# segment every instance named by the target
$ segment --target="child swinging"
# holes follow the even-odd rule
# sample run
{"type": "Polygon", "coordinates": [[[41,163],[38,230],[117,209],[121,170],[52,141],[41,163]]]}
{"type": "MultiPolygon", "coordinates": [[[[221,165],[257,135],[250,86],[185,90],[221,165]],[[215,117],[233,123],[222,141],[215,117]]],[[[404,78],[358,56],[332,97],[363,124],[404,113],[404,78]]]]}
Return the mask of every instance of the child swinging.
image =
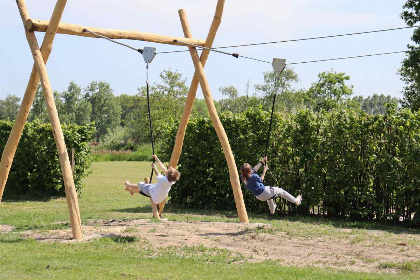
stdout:
{"type": "Polygon", "coordinates": [[[125,181],[125,190],[129,191],[132,196],[135,193],[140,193],[146,196],[150,197],[155,218],[160,219],[159,214],[155,209],[157,209],[157,205],[165,200],[173,184],[180,179],[180,173],[176,169],[172,167],[166,168],[156,155],[153,155],[153,157],[158,164],[162,171],[165,175],[160,174],[154,163],[151,164],[155,173],[156,173],[158,182],[156,184],[152,184],[144,182],[140,182],[137,184],[133,184],[128,180],[125,181]]]}
{"type": "Polygon", "coordinates": [[[298,206],[300,205],[303,197],[299,194],[296,198],[281,188],[278,187],[266,186],[263,183],[266,172],[268,169],[267,161],[267,157],[265,157],[253,168],[248,163],[244,163],[240,168],[241,174],[241,178],[246,188],[254,194],[258,200],[267,201],[270,210],[270,214],[274,214],[277,206],[274,200],[275,197],[279,196],[298,206]],[[263,164],[265,164],[261,177],[256,173],[263,164]]]}

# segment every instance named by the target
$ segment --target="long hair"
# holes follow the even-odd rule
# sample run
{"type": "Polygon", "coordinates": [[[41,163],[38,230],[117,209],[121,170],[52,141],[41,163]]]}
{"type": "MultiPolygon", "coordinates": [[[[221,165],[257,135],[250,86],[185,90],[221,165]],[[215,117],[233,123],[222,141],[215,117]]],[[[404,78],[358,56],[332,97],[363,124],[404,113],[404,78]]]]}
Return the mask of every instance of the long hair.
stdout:
{"type": "Polygon", "coordinates": [[[244,183],[247,184],[247,179],[251,176],[252,172],[252,167],[248,163],[244,163],[241,167],[240,170],[244,183]]]}

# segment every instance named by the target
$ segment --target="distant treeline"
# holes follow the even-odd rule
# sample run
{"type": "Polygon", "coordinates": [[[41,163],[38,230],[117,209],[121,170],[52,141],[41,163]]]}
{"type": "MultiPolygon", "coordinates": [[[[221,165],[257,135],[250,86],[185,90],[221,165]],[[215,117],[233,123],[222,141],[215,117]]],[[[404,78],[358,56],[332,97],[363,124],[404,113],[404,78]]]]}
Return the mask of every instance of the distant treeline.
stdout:
{"type": "MultiPolygon", "coordinates": [[[[224,98],[214,102],[219,113],[224,112],[240,113],[252,109],[262,108],[267,111],[271,110],[274,92],[278,92],[275,109],[276,112],[292,112],[304,108],[314,111],[326,110],[330,111],[342,108],[351,108],[355,110],[361,110],[369,114],[386,114],[386,103],[398,104],[399,100],[388,96],[375,94],[365,98],[361,96],[353,96],[353,87],[346,84],[351,78],[344,73],[324,72],[319,74],[317,81],[313,83],[309,89],[298,89],[294,87],[299,80],[297,74],[291,69],[286,69],[281,76],[277,77],[273,72],[264,73],[264,83],[255,85],[249,93],[240,93],[234,86],[227,86],[218,88],[224,98]]],[[[93,123],[96,129],[92,140],[100,144],[98,149],[121,150],[133,150],[139,145],[150,141],[147,109],[146,88],[141,86],[135,95],[121,94],[116,95],[108,82],[102,81],[93,81],[84,88],[74,82],[70,83],[67,90],[62,92],[54,91],[54,96],[61,123],[83,125],[93,123]]],[[[163,130],[181,118],[184,105],[188,92],[187,80],[177,71],[165,70],[160,75],[161,81],[151,86],[150,91],[153,124],[155,135],[155,139],[159,144],[163,130]]],[[[15,120],[20,104],[20,98],[10,94],[4,100],[0,100],[0,119],[7,120],[15,120]]],[[[36,94],[32,108],[29,115],[29,121],[38,120],[42,122],[48,122],[48,116],[45,103],[43,99],[41,86],[36,94]]],[[[196,99],[192,113],[192,117],[208,117],[207,108],[204,99],[196,99]]]]}

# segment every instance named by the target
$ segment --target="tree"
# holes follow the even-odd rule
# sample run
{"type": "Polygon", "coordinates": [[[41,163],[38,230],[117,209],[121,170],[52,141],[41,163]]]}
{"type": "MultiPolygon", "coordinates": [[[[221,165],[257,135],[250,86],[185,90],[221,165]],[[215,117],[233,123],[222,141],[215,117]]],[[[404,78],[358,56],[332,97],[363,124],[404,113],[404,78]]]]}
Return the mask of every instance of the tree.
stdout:
{"type": "MultiPolygon", "coordinates": [[[[408,45],[408,51],[405,59],[403,60],[401,69],[399,71],[401,78],[406,84],[403,91],[404,96],[403,101],[403,106],[410,108],[414,111],[420,110],[420,26],[414,30],[412,38],[415,45],[408,45]]],[[[413,26],[420,21],[420,0],[408,0],[403,6],[403,11],[401,15],[402,19],[404,19],[409,26],[413,26]]]]}
{"type": "Polygon", "coordinates": [[[128,118],[131,113],[135,110],[135,107],[137,103],[136,100],[140,97],[126,94],[122,94],[117,97],[116,97],[122,109],[121,118],[121,126],[126,126],[129,120],[128,118]]]}
{"type": "Polygon", "coordinates": [[[85,90],[85,98],[90,102],[92,110],[91,117],[91,121],[95,122],[96,132],[96,141],[99,142],[106,134],[112,132],[120,124],[121,110],[120,104],[113,94],[113,90],[111,88],[109,83],[102,81],[98,82],[94,81],[88,85],[88,86],[85,90]]]}
{"type": "Polygon", "coordinates": [[[350,80],[350,77],[344,73],[339,73],[331,71],[332,72],[323,72],[318,75],[319,81],[312,84],[308,91],[309,94],[312,98],[314,103],[314,110],[319,111],[322,109],[327,110],[331,110],[345,103],[348,97],[353,94],[353,86],[347,86],[344,81],[350,80]]]}
{"type": "Polygon", "coordinates": [[[399,101],[397,98],[392,98],[390,95],[386,96],[382,94],[381,95],[375,94],[364,99],[362,96],[356,96],[352,98],[352,101],[357,104],[357,108],[358,107],[363,111],[369,114],[375,115],[376,114],[382,114],[382,115],[387,113],[387,108],[386,104],[390,103],[391,104],[395,104],[393,105],[397,106],[399,101]]]}
{"type": "Polygon", "coordinates": [[[38,85],[34,98],[31,111],[30,112],[28,118],[29,121],[33,121],[36,119],[41,121],[42,122],[48,122],[48,118],[47,107],[43,97],[43,94],[41,85],[38,85]]]}
{"type": "Polygon", "coordinates": [[[75,107],[76,112],[75,115],[75,123],[79,125],[86,125],[92,122],[91,121],[92,106],[89,101],[85,99],[80,99],[82,100],[79,100],[75,107]]]}
{"type": "Polygon", "coordinates": [[[236,105],[236,100],[238,96],[238,90],[233,86],[227,86],[223,87],[220,87],[219,90],[222,94],[222,95],[227,97],[227,98],[222,99],[218,102],[220,106],[220,110],[223,112],[224,111],[238,112],[240,111],[238,107],[234,105],[236,105]]]}
{"type": "MultiPolygon", "coordinates": [[[[271,108],[275,92],[280,95],[279,96],[292,91],[292,83],[295,83],[299,81],[298,75],[291,68],[287,68],[279,75],[274,72],[264,72],[264,84],[259,84],[255,85],[255,89],[263,94],[263,107],[266,111],[271,110],[271,108]]],[[[276,102],[276,106],[275,108],[277,112],[281,106],[276,102]]]]}
{"type": "MultiPolygon", "coordinates": [[[[183,111],[184,105],[188,91],[186,84],[186,79],[182,79],[182,74],[176,71],[169,70],[163,70],[160,76],[162,82],[149,87],[150,96],[151,112],[155,141],[159,142],[162,134],[166,127],[173,124],[176,121],[180,120],[183,111]]],[[[135,144],[146,142],[150,142],[150,137],[146,87],[141,87],[133,103],[133,109],[127,116],[126,124],[129,133],[135,144]]]]}
{"type": "Polygon", "coordinates": [[[194,104],[191,114],[192,117],[197,118],[205,118],[209,117],[208,111],[206,103],[204,99],[197,99],[196,97],[194,104]]]}
{"type": "Polygon", "coordinates": [[[62,101],[62,105],[59,111],[60,117],[61,122],[67,124],[74,123],[76,122],[77,106],[80,100],[81,96],[81,88],[76,83],[72,81],[69,85],[67,91],[61,92],[60,97],[62,101]]]}
{"type": "Polygon", "coordinates": [[[0,119],[11,120],[11,121],[15,120],[19,110],[20,106],[19,102],[20,98],[14,95],[9,95],[4,99],[6,100],[0,100],[0,119]]]}

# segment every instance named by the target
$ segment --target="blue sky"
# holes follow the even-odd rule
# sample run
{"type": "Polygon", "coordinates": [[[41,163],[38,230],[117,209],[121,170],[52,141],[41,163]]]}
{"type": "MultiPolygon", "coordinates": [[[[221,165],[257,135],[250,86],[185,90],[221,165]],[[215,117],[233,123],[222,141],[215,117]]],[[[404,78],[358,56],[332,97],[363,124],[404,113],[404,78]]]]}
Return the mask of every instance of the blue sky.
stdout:
{"type": "MultiPolygon", "coordinates": [[[[400,16],[404,0],[226,0],[222,22],[213,46],[284,40],[406,26],[400,16]]],[[[192,33],[195,38],[205,39],[215,11],[217,0],[157,0],[149,1],[127,0],[72,0],[67,3],[62,22],[87,26],[138,31],[183,37],[177,10],[186,9],[192,33]]],[[[101,39],[86,38],[57,34],[47,67],[53,90],[64,91],[72,80],[85,88],[90,81],[103,80],[110,83],[116,95],[123,93],[135,94],[138,87],[145,85],[145,65],[141,56],[134,51],[101,39]]],[[[411,41],[412,29],[359,36],[234,49],[226,50],[243,55],[271,61],[273,57],[286,58],[288,62],[292,62],[404,50],[411,41]]],[[[293,67],[300,79],[294,88],[309,88],[320,72],[333,70],[347,73],[351,78],[349,84],[354,85],[354,94],[366,96],[376,93],[401,98],[403,85],[397,73],[405,54],[395,54],[386,56],[300,65],[293,67]]],[[[33,62],[15,1],[0,0],[0,100],[11,94],[22,97],[28,81],[33,62]]],[[[271,71],[271,65],[213,53],[209,57],[205,70],[214,99],[221,99],[219,87],[232,85],[239,89],[239,95],[244,95],[247,81],[251,84],[250,93],[254,93],[253,85],[263,82],[263,71],[271,71]]],[[[150,66],[149,79],[151,83],[159,81],[159,72],[170,68],[183,74],[189,86],[194,69],[189,53],[158,54],[150,66]]],[[[49,20],[56,1],[48,0],[26,0],[30,16],[35,19],[49,20]]],[[[156,47],[158,52],[179,49],[175,46],[160,45],[146,42],[124,40],[123,42],[139,48],[146,46],[156,47]]],[[[40,45],[45,33],[37,33],[38,40],[40,45]]],[[[197,97],[202,98],[200,89],[197,97]]]]}

